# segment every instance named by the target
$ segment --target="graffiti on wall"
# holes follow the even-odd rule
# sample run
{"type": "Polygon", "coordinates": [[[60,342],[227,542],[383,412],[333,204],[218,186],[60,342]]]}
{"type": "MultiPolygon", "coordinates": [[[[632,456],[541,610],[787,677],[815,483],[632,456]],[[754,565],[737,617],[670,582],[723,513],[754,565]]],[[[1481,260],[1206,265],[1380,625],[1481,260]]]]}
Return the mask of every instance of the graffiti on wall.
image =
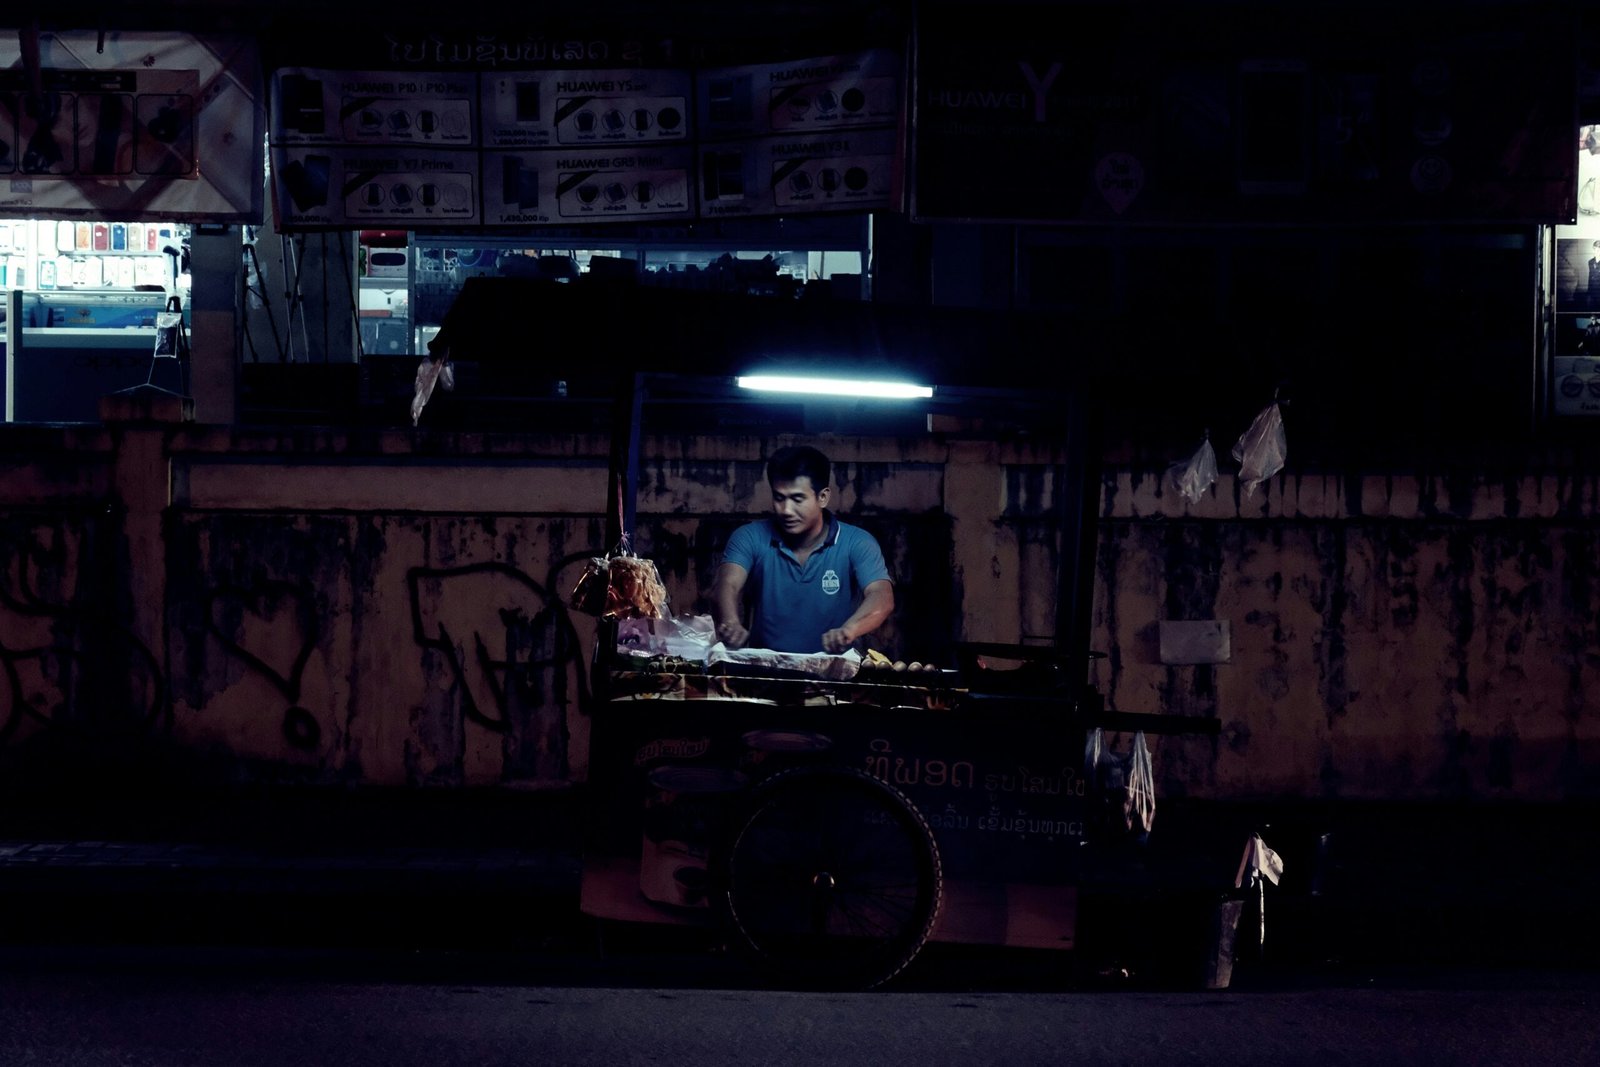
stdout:
{"type": "Polygon", "coordinates": [[[67,718],[106,725],[154,730],[171,726],[166,674],[152,650],[106,608],[80,606],[71,591],[83,580],[76,554],[68,548],[78,543],[60,530],[43,529],[13,545],[0,578],[0,662],[6,706],[0,710],[0,745],[23,736],[25,722],[42,728],[67,718]]]}
{"type": "Polygon", "coordinates": [[[316,717],[300,703],[303,673],[318,639],[319,629],[314,595],[305,587],[279,580],[263,579],[246,586],[219,585],[206,593],[206,628],[230,654],[247,664],[269,682],[287,701],[282,730],[286,743],[300,751],[315,751],[321,742],[321,727],[316,717]]]}
{"type": "Polygon", "coordinates": [[[543,585],[512,565],[488,562],[446,568],[414,567],[407,572],[414,638],[418,645],[439,655],[449,670],[464,720],[502,735],[507,777],[555,781],[567,777],[567,720],[573,700],[586,707],[588,691],[580,638],[560,598],[549,593],[563,565],[592,554],[585,552],[557,562],[548,583],[543,585]]]}

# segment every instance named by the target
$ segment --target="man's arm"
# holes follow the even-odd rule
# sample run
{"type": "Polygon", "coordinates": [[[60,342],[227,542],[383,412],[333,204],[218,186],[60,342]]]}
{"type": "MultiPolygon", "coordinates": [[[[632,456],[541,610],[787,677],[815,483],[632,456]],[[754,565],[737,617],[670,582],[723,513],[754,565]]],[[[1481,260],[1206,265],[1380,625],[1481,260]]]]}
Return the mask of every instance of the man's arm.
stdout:
{"type": "Polygon", "coordinates": [[[894,609],[893,583],[887,579],[879,579],[868,584],[863,591],[863,599],[855,612],[840,627],[826,631],[822,636],[822,644],[825,651],[832,653],[842,653],[858,638],[874,631],[887,619],[894,609]]]}
{"type": "Polygon", "coordinates": [[[717,637],[730,649],[742,649],[749,638],[749,632],[741,620],[741,603],[743,590],[748,576],[747,569],[737,564],[725,562],[720,565],[716,576],[713,597],[713,614],[717,637]]]}

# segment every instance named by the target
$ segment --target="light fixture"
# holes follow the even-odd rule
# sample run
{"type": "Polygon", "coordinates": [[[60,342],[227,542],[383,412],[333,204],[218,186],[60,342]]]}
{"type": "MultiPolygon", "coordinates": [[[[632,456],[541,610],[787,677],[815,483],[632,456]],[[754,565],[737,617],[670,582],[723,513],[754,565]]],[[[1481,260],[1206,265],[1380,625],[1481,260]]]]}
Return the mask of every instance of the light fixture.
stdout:
{"type": "Polygon", "coordinates": [[[852,396],[899,399],[930,398],[933,394],[932,387],[900,382],[858,380],[772,375],[738,376],[735,383],[741,388],[762,391],[811,394],[829,396],[852,396]]]}

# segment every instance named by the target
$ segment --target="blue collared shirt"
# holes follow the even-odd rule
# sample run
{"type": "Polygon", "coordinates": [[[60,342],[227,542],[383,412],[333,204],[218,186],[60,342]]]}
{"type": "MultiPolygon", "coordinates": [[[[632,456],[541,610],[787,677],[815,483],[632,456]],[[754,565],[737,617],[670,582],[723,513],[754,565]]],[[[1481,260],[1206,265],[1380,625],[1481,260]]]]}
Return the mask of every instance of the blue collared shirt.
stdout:
{"type": "Polygon", "coordinates": [[[736,564],[748,572],[744,598],[753,608],[748,647],[805,653],[822,652],[821,634],[843,624],[860,605],[865,587],[874,581],[891,579],[881,549],[871,533],[841,521],[829,511],[827,532],[822,544],[800,565],[793,551],[782,543],[777,525],[770,519],[755,520],[735,530],[724,549],[723,562],[736,564]]]}

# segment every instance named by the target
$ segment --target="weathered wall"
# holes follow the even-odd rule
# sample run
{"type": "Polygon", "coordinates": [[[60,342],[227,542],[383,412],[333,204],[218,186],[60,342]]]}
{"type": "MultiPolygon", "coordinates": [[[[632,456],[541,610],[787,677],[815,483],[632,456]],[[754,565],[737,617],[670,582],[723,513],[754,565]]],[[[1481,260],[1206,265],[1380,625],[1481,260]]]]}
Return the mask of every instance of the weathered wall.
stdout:
{"type": "MultiPolygon", "coordinates": [[[[162,773],[217,781],[415,786],[554,785],[586,777],[588,754],[587,668],[596,627],[562,603],[583,565],[602,545],[608,441],[600,437],[368,434],[305,430],[279,433],[122,424],[103,430],[14,429],[0,510],[6,529],[0,599],[0,657],[7,670],[0,738],[8,775],[59,775],[135,752],[162,751],[162,773]]],[[[1016,603],[1048,618],[1054,601],[1014,567],[1004,598],[987,593],[1012,550],[1002,513],[1006,470],[1046,470],[1060,458],[1042,449],[843,439],[827,445],[838,467],[837,507],[878,535],[900,583],[900,612],[874,643],[898,656],[947,659],[957,637],[1008,639],[1016,603]],[[960,570],[971,558],[983,572],[984,597],[964,597],[960,570]]],[[[635,548],[658,562],[676,610],[705,613],[720,549],[733,528],[767,506],[763,468],[772,440],[727,438],[647,440],[635,548]]]]}
{"type": "MultiPolygon", "coordinates": [[[[0,769],[10,782],[91,774],[108,760],[162,758],[151,778],[421,787],[552,786],[587,776],[589,730],[583,699],[594,624],[562,605],[583,560],[601,546],[607,442],[599,437],[251,431],[121,423],[104,429],[7,428],[0,436],[0,769]]],[[[1120,468],[1105,473],[1095,589],[1093,680],[1116,708],[1217,717],[1221,738],[1153,738],[1164,794],[1223,797],[1547,799],[1600,793],[1597,730],[1584,695],[1599,683],[1600,477],[1562,472],[1479,481],[1426,473],[1279,477],[1245,500],[1227,474],[1199,505],[1188,507],[1153,472],[1120,468]],[[1164,666],[1155,646],[1161,620],[1228,620],[1232,659],[1206,666],[1164,666]]],[[[837,507],[880,537],[899,582],[899,611],[872,643],[895,656],[948,661],[953,642],[1049,638],[1056,615],[1056,462],[1047,446],[1008,442],[838,438],[820,441],[838,465],[837,507]]],[[[647,438],[636,550],[658,562],[676,610],[705,612],[716,559],[731,529],[766,506],[761,464],[775,438],[647,438]]]]}
{"type": "Polygon", "coordinates": [[[1192,508],[1157,476],[1121,472],[1107,479],[1098,561],[1095,629],[1109,656],[1092,666],[1092,675],[1118,707],[1217,716],[1223,725],[1219,744],[1159,738],[1157,759],[1169,791],[1233,797],[1291,796],[1349,799],[1559,799],[1600,794],[1600,728],[1589,695],[1600,682],[1600,537],[1594,519],[1600,481],[1593,473],[1551,472],[1507,479],[1416,474],[1363,477],[1291,475],[1274,479],[1247,500],[1230,474],[1192,508]],[[1222,619],[1230,624],[1232,657],[1226,664],[1167,666],[1159,661],[1156,624],[1162,620],[1222,619]]]}

